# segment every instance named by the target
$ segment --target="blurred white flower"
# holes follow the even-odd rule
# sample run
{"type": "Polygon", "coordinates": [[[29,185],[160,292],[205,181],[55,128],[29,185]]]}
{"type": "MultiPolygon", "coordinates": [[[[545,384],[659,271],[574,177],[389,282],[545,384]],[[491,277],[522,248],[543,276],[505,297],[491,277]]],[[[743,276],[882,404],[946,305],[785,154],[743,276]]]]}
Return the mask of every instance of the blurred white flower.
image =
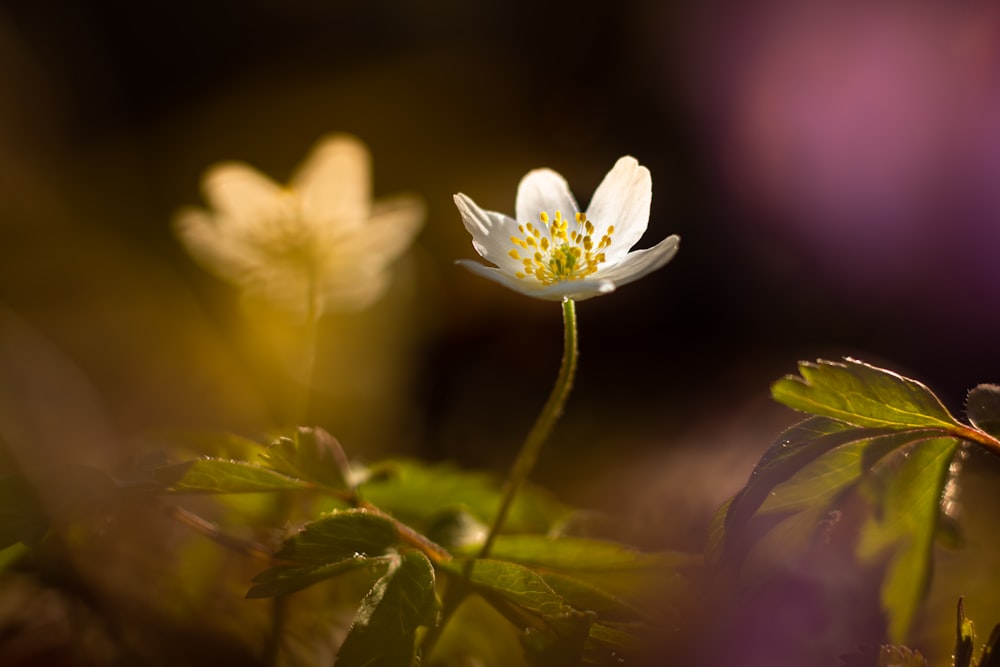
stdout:
{"type": "Polygon", "coordinates": [[[466,195],[459,193],[454,198],[477,253],[496,266],[488,266],[472,260],[458,260],[460,264],[474,272],[521,293],[546,300],[583,299],[612,292],[619,286],[636,280],[664,266],[677,252],[680,237],[673,234],[651,248],[629,252],[647,229],[651,196],[651,177],[648,170],[630,156],[619,159],[598,187],[586,212],[581,212],[564,178],[550,169],[535,169],[521,178],[516,197],[516,220],[496,212],[483,210],[466,195]]]}
{"type": "Polygon", "coordinates": [[[390,279],[389,266],[411,243],[423,223],[425,206],[414,196],[398,196],[372,201],[370,156],[364,144],[350,135],[338,134],[323,137],[284,187],[246,164],[226,161],[209,168],[202,178],[202,189],[211,210],[188,208],[178,213],[175,229],[191,255],[207,269],[243,288],[248,295],[259,297],[295,313],[317,316],[325,310],[355,310],[369,306],[383,293],[390,279]]]}

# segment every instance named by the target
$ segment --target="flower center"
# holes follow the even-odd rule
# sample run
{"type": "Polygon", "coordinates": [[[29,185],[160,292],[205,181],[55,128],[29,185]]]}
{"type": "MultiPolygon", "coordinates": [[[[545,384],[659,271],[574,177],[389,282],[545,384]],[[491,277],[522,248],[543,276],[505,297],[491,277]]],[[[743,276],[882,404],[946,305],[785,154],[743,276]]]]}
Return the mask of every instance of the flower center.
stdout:
{"type": "Polygon", "coordinates": [[[524,279],[531,275],[546,286],[565,281],[584,279],[597,271],[600,264],[606,260],[604,252],[610,245],[615,226],[609,226],[603,236],[595,243],[594,239],[595,227],[584,213],[576,213],[574,227],[570,230],[570,221],[562,216],[561,211],[556,211],[553,219],[544,210],[540,214],[541,228],[529,222],[518,226],[521,236],[513,235],[510,240],[515,247],[507,253],[514,259],[523,262],[523,270],[516,273],[517,278],[524,279]]]}

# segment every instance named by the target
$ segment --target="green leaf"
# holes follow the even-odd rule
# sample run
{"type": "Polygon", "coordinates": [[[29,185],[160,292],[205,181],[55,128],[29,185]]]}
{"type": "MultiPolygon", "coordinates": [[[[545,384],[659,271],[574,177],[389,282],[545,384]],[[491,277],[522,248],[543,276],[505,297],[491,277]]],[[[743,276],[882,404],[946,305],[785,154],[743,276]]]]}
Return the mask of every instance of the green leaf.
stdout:
{"type": "MultiPolygon", "coordinates": [[[[581,587],[578,593],[582,596],[586,594],[582,587],[591,587],[596,594],[611,600],[627,600],[629,607],[637,603],[636,597],[655,592],[661,595],[680,594],[687,581],[681,581],[682,574],[690,574],[699,570],[703,560],[700,555],[671,552],[644,553],[618,543],[581,538],[563,537],[556,538],[539,535],[506,535],[496,538],[490,558],[521,564],[539,573],[551,584],[550,575],[569,578],[581,587]]],[[[595,607],[579,606],[568,600],[575,608],[599,610],[595,607]]]]}
{"type": "Polygon", "coordinates": [[[277,558],[303,564],[324,565],[358,557],[382,556],[399,543],[399,534],[395,525],[390,519],[361,509],[353,509],[332,512],[322,518],[307,524],[298,532],[286,540],[276,555],[277,558]]]}
{"type": "Polygon", "coordinates": [[[794,512],[806,512],[818,520],[837,496],[859,482],[864,474],[879,460],[895,448],[904,446],[924,433],[919,431],[897,431],[889,429],[861,429],[824,417],[814,417],[787,430],[762,457],[744,488],[726,506],[721,537],[717,521],[710,553],[713,564],[724,558],[740,560],[753,541],[776,526],[776,521],[784,521],[786,533],[782,539],[803,545],[815,532],[819,523],[806,520],[797,523],[780,517],[794,512]],[[797,536],[787,532],[794,527],[809,532],[797,536]]]}
{"type": "Polygon", "coordinates": [[[339,442],[322,428],[298,428],[292,437],[281,437],[271,444],[261,456],[272,469],[287,476],[308,480],[331,488],[346,489],[351,487],[351,469],[346,456],[339,442]]]}
{"type": "Polygon", "coordinates": [[[541,535],[505,535],[497,538],[491,552],[493,559],[514,561],[526,565],[567,572],[597,572],[602,573],[626,570],[673,570],[694,567],[700,559],[698,555],[676,552],[664,552],[648,553],[614,542],[572,537],[549,537],[541,535]]]}
{"type": "MultiPolygon", "coordinates": [[[[493,477],[482,472],[464,471],[445,464],[428,465],[416,461],[399,460],[382,463],[371,471],[369,478],[359,486],[359,492],[368,502],[390,513],[401,521],[424,531],[439,520],[441,513],[459,509],[467,512],[478,521],[489,524],[495,515],[500,503],[499,486],[493,477]]],[[[533,487],[527,487],[516,498],[505,526],[509,532],[546,532],[558,521],[569,513],[570,509],[545,492],[533,487]]]]}
{"type": "MultiPolygon", "coordinates": [[[[488,600],[497,595],[521,608],[542,616],[553,616],[569,611],[561,597],[549,586],[541,575],[526,567],[515,563],[490,559],[475,559],[467,580],[488,600]]],[[[457,576],[462,576],[469,560],[457,558],[443,565],[457,576]]]]}
{"type": "Polygon", "coordinates": [[[593,612],[598,618],[614,621],[633,621],[646,620],[650,617],[644,610],[613,594],[601,587],[561,573],[552,572],[541,575],[544,581],[568,606],[580,611],[593,612]]]}
{"type": "Polygon", "coordinates": [[[405,667],[417,664],[415,640],[418,627],[436,623],[437,605],[433,567],[427,558],[419,551],[409,551],[399,557],[396,564],[374,585],[362,602],[361,607],[337,655],[336,667],[367,667],[372,666],[405,667]]]}
{"type": "Polygon", "coordinates": [[[309,587],[318,582],[351,572],[366,568],[376,570],[383,568],[389,563],[390,558],[385,556],[372,558],[364,556],[357,555],[346,559],[322,565],[294,566],[284,565],[273,567],[257,575],[253,580],[254,584],[246,594],[246,598],[261,598],[285,595],[309,587]]]}
{"type": "Polygon", "coordinates": [[[924,439],[896,451],[879,471],[878,480],[882,487],[876,489],[876,512],[863,529],[857,549],[860,558],[872,560],[892,551],[881,589],[881,599],[888,616],[890,638],[899,644],[904,641],[925,594],[930,575],[933,543],[940,509],[940,499],[959,440],[945,437],[924,439]]]}
{"type": "Polygon", "coordinates": [[[313,488],[312,484],[274,471],[263,467],[242,461],[206,458],[162,467],[155,471],[155,478],[158,482],[167,486],[171,493],[241,493],[272,492],[313,488]]]}
{"type": "Polygon", "coordinates": [[[843,422],[823,417],[814,417],[794,426],[783,433],[761,458],[746,485],[730,502],[725,515],[725,527],[731,527],[746,523],[771,494],[772,490],[829,452],[858,439],[893,432],[887,429],[862,431],[843,422]]]}
{"type": "Polygon", "coordinates": [[[976,387],[969,392],[966,403],[966,414],[973,425],[991,435],[1000,439],[1000,386],[989,384],[984,384],[976,387]]]}
{"type": "Polygon", "coordinates": [[[933,437],[939,429],[917,428],[854,428],[826,417],[813,418],[786,432],[763,458],[746,486],[727,506],[721,548],[713,547],[719,555],[716,564],[724,562],[743,577],[761,582],[786,563],[802,556],[828,526],[835,526],[841,501],[850,493],[863,492],[874,508],[874,516],[866,525],[856,551],[863,562],[888,561],[881,593],[893,641],[902,643],[924,594],[930,570],[932,547],[940,510],[940,499],[959,440],[949,437],[933,437]]]}
{"type": "Polygon", "coordinates": [[[794,409],[816,415],[829,417],[862,427],[932,427],[949,429],[962,426],[925,385],[892,372],[851,359],[842,362],[819,361],[815,363],[801,362],[799,368],[800,376],[787,376],[772,385],[772,394],[776,400],[794,409]]]}

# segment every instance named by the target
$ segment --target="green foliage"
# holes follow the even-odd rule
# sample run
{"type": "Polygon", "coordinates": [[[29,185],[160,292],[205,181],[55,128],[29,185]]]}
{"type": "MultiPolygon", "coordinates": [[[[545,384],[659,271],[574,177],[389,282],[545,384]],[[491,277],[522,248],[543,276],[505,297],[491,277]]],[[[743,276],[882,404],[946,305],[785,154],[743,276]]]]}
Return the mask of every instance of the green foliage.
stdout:
{"type": "Polygon", "coordinates": [[[344,489],[353,488],[355,481],[351,466],[339,442],[323,429],[298,428],[292,437],[280,437],[260,455],[271,469],[290,477],[308,480],[335,489],[344,489]]]}
{"type": "Polygon", "coordinates": [[[390,550],[400,542],[400,536],[396,525],[387,518],[360,510],[338,511],[308,524],[301,530],[287,539],[274,557],[289,564],[279,565],[263,572],[256,577],[247,597],[267,597],[291,593],[323,580],[360,569],[376,569],[384,566],[393,559],[390,550]]]}
{"type": "MultiPolygon", "coordinates": [[[[497,483],[492,476],[479,472],[460,470],[448,464],[429,464],[412,460],[388,460],[371,467],[367,472],[367,479],[358,486],[359,494],[367,501],[405,522],[425,528],[439,523],[442,517],[458,511],[466,512],[478,522],[488,524],[496,513],[500,500],[497,483]]],[[[516,499],[506,525],[509,532],[546,532],[571,512],[569,508],[541,489],[529,486],[516,499]]]]}
{"type": "MultiPolygon", "coordinates": [[[[1000,452],[1000,388],[984,384],[969,392],[966,424],[953,417],[924,384],[851,359],[842,362],[802,363],[799,376],[782,378],[772,386],[775,399],[810,416],[781,435],[759,462],[743,489],[722,507],[712,524],[705,555],[642,552],[623,544],[558,534],[573,510],[540,489],[528,487],[516,498],[503,532],[494,539],[487,559],[479,554],[502,497],[493,476],[414,460],[379,461],[366,467],[351,463],[336,439],[320,429],[300,428],[265,445],[243,439],[219,438],[220,455],[157,465],[120,480],[90,468],[64,466],[0,476],[0,564],[15,562],[34,544],[81,513],[138,500],[177,509],[187,495],[256,501],[226,505],[245,513],[261,542],[227,536],[226,529],[183,509],[184,523],[227,547],[268,561],[242,578],[248,598],[280,598],[279,605],[317,604],[314,592],[342,588],[355,613],[337,653],[337,666],[459,664],[470,655],[510,655],[498,643],[519,644],[520,665],[612,665],[644,662],[654,654],[652,647],[682,635],[706,583],[747,590],[766,582],[788,564],[847,534],[846,549],[859,565],[877,573],[890,643],[846,663],[914,667],[927,664],[921,654],[902,645],[920,609],[932,573],[935,542],[943,534],[942,494],[958,473],[956,460],[963,448],[978,446],[1000,452]],[[506,624],[506,631],[470,631],[469,623],[506,624]],[[455,629],[438,645],[445,621],[455,629]]],[[[955,667],[1000,667],[1000,626],[993,631],[977,662],[974,628],[959,605],[955,667]]]]}
{"type": "Polygon", "coordinates": [[[898,644],[904,641],[922,602],[932,570],[933,544],[940,525],[942,492],[953,471],[952,462],[964,441],[974,441],[995,449],[995,440],[984,427],[996,427],[999,401],[996,388],[984,386],[970,392],[971,429],[954,418],[926,386],[895,373],[850,359],[840,362],[800,363],[800,376],[788,376],[773,384],[773,397],[790,407],[815,415],[785,432],[761,459],[746,486],[718,512],[707,551],[711,563],[733,569],[744,580],[764,580],[782,566],[782,559],[794,558],[828,536],[847,511],[855,518],[859,501],[864,506],[853,547],[855,557],[862,563],[884,567],[880,597],[888,620],[889,637],[898,644]]]}
{"type": "Polygon", "coordinates": [[[887,370],[875,367],[853,359],[842,362],[821,361],[817,363],[801,362],[799,366],[800,376],[787,376],[773,384],[772,393],[775,399],[797,410],[820,416],[826,416],[860,427],[929,427],[948,428],[960,426],[931,391],[922,384],[887,370]]]}
{"type": "Polygon", "coordinates": [[[351,465],[336,440],[320,429],[298,429],[294,434],[248,451],[258,462],[209,458],[162,466],[153,471],[155,492],[171,495],[305,492],[335,498],[342,505],[292,531],[272,554],[273,564],[255,576],[246,597],[262,598],[292,595],[327,580],[338,580],[352,572],[368,579],[367,588],[337,659],[337,665],[411,665],[428,649],[417,642],[421,625],[433,629],[438,622],[437,575],[442,573],[454,588],[464,590],[486,602],[517,630],[525,660],[532,665],[620,664],[622,658],[639,656],[648,639],[677,624],[657,612],[666,598],[682,600],[701,559],[690,555],[643,553],[613,542],[548,535],[572,510],[538,489],[527,488],[514,504],[507,527],[518,534],[499,535],[490,559],[475,558],[487,531],[485,526],[500,505],[500,492],[494,479],[484,474],[406,460],[384,461],[366,468],[351,465]],[[440,537],[452,553],[434,541],[440,537]]]}
{"type": "Polygon", "coordinates": [[[193,493],[250,493],[283,491],[312,488],[312,484],[263,466],[243,461],[209,458],[205,458],[164,467],[156,471],[155,479],[174,493],[188,494],[193,493]]]}
{"type": "Polygon", "coordinates": [[[374,585],[364,599],[347,636],[338,653],[337,667],[354,667],[382,665],[386,667],[400,667],[417,664],[416,634],[418,626],[435,624],[438,605],[436,596],[434,570],[429,560],[419,551],[409,551],[393,558],[387,571],[374,585]]]}

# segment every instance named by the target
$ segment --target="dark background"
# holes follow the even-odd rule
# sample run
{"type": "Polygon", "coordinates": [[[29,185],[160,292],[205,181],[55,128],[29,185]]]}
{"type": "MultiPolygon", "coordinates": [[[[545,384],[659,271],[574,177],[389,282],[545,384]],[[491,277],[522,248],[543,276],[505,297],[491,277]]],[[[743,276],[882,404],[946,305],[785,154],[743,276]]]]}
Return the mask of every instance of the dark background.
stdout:
{"type": "Polygon", "coordinates": [[[0,293],[4,439],[39,457],[79,459],[125,469],[138,451],[169,445],[171,432],[224,429],[255,436],[285,422],[290,380],[265,350],[288,345],[282,334],[252,330],[234,289],[197,268],[176,241],[169,224],[178,207],[203,203],[197,185],[204,168],[221,159],[242,159],[283,182],[322,133],[351,131],[372,148],[376,195],[412,190],[425,196],[430,216],[392,296],[368,313],[330,317],[323,326],[329,350],[359,345],[357,355],[320,350],[320,383],[310,416],[362,458],[398,452],[502,470],[543,402],[558,365],[561,337],[558,307],[517,295],[462,271],[452,260],[474,255],[450,196],[461,190],[489,209],[512,212],[516,182],[529,169],[547,165],[566,175],[582,205],[619,155],[633,154],[653,172],[654,198],[645,248],[672,232],[682,235],[681,252],[668,267],[608,297],[580,303],[581,364],[576,390],[536,476],[571,501],[621,509],[648,527],[651,543],[697,543],[709,512],[743,482],[757,456],[795,416],[768,401],[768,384],[804,359],[854,356],[923,379],[956,411],[969,387],[1000,379],[997,349],[1000,228],[1000,14],[988,3],[619,2],[297,1],[138,3],[58,0],[4,3],[0,16],[0,293]]]}

